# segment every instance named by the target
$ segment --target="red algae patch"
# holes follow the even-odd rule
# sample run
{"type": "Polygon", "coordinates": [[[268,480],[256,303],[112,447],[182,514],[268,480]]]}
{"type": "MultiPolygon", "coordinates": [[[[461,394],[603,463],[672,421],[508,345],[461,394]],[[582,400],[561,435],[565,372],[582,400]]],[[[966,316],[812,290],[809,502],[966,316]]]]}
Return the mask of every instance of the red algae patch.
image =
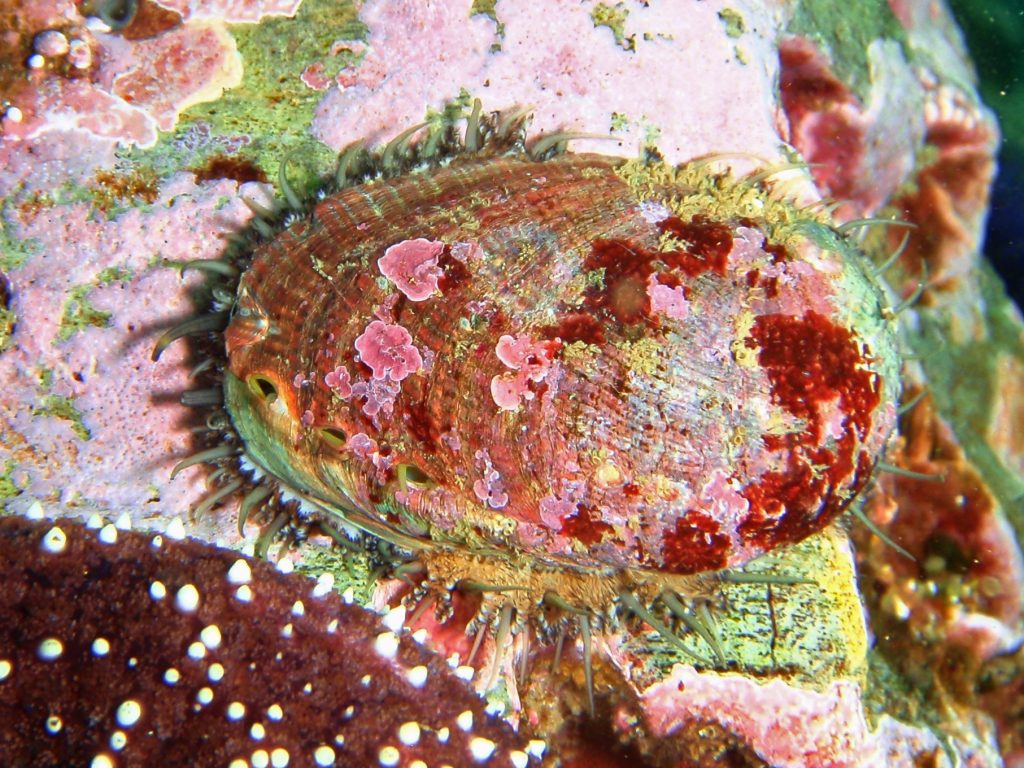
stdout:
{"type": "Polygon", "coordinates": [[[822,514],[832,518],[850,499],[842,494],[832,496],[832,489],[852,472],[859,477],[870,473],[872,458],[863,452],[854,456],[854,446],[867,435],[880,395],[879,381],[866,365],[866,357],[848,330],[810,311],[801,317],[767,315],[756,318],[748,344],[758,350],[758,363],[767,371],[771,386],[771,399],[803,422],[805,430],[784,436],[768,435],[765,443],[785,448],[791,456],[785,471],[769,473],[740,492],[750,503],[750,512],[739,528],[743,535],[755,539],[762,537],[802,538],[801,531],[815,521],[786,514],[791,510],[805,508],[816,499],[825,498],[822,514]],[[820,403],[833,400],[845,428],[853,431],[838,434],[832,448],[821,447],[823,431],[820,403]],[[764,522],[770,516],[777,517],[777,525],[766,534],[764,522]]]}

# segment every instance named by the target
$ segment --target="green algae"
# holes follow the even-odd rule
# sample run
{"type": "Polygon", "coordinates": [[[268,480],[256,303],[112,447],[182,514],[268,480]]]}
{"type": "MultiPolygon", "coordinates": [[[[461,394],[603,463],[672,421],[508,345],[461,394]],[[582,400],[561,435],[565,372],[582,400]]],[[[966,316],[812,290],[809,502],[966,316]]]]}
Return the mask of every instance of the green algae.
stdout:
{"type": "Polygon", "coordinates": [[[598,3],[591,12],[591,18],[595,27],[607,27],[612,33],[616,44],[628,51],[636,51],[636,41],[635,36],[626,36],[625,31],[625,25],[629,12],[624,3],[620,2],[613,5],[602,3],[598,3]]]}
{"type": "Polygon", "coordinates": [[[54,370],[42,367],[36,370],[37,386],[39,397],[38,403],[31,411],[32,416],[55,418],[68,422],[73,433],[82,440],[86,441],[91,439],[91,432],[85,424],[83,416],[74,405],[72,398],[56,394],[51,392],[55,379],[54,370]]]}
{"type": "Polygon", "coordinates": [[[57,342],[65,342],[79,332],[89,327],[105,328],[109,326],[112,313],[95,307],[89,299],[89,295],[95,286],[91,284],[73,286],[68,292],[63,306],[57,338],[57,342]]]}
{"type": "Polygon", "coordinates": [[[491,45],[489,52],[494,53],[499,52],[502,47],[501,41],[505,38],[505,25],[498,17],[496,11],[496,0],[474,0],[470,10],[470,16],[483,15],[495,22],[497,41],[491,45]]]}
{"type": "Polygon", "coordinates": [[[352,551],[336,546],[325,546],[317,544],[307,544],[302,547],[302,559],[294,566],[297,572],[315,578],[329,572],[334,578],[333,590],[364,607],[370,605],[376,574],[367,554],[362,551],[352,551]]]}
{"type": "Polygon", "coordinates": [[[496,13],[496,4],[497,0],[473,0],[470,10],[470,16],[483,15],[497,22],[498,20],[496,13]]]}
{"type": "Polygon", "coordinates": [[[13,233],[14,226],[9,217],[13,215],[11,198],[9,198],[0,210],[0,270],[7,272],[21,268],[30,258],[42,252],[42,248],[38,240],[33,238],[19,239],[13,233]]]}
{"type": "Polygon", "coordinates": [[[920,359],[927,376],[931,395],[940,415],[948,420],[967,457],[1006,512],[1019,540],[1024,540],[1024,477],[1005,465],[992,444],[991,434],[995,403],[1001,383],[999,363],[1009,358],[1024,367],[1024,333],[1019,312],[1007,294],[1001,280],[987,263],[982,262],[976,272],[979,296],[967,311],[982,313],[983,334],[964,337],[956,331],[963,321],[959,314],[965,308],[946,305],[918,310],[921,323],[920,332],[908,338],[911,349],[920,359]]]}
{"type": "Polygon", "coordinates": [[[262,171],[267,178],[276,180],[281,160],[288,158],[289,181],[301,197],[314,192],[320,185],[321,171],[332,166],[336,153],[307,132],[323,93],[306,85],[301,78],[306,66],[319,62],[323,65],[322,76],[329,80],[346,67],[358,62],[364,54],[345,43],[360,43],[366,39],[366,27],[358,18],[356,5],[349,0],[340,3],[329,0],[305,0],[294,17],[269,17],[256,24],[240,24],[229,27],[243,62],[242,83],[226,91],[218,100],[190,106],[182,115],[174,131],[161,135],[155,147],[144,149],[135,148],[122,152],[120,157],[134,167],[152,168],[161,178],[182,169],[198,169],[211,159],[228,157],[245,162],[248,167],[262,171]],[[329,54],[337,42],[336,56],[329,54]]]}
{"type": "Polygon", "coordinates": [[[14,471],[18,465],[13,459],[5,459],[3,472],[0,476],[0,501],[2,501],[13,498],[21,494],[22,490],[17,486],[12,477],[14,471]]]}
{"type": "Polygon", "coordinates": [[[869,60],[869,47],[876,39],[890,39],[901,43],[905,56],[910,57],[905,31],[893,13],[887,0],[866,0],[856,3],[838,3],[833,0],[799,0],[786,30],[787,33],[808,37],[829,54],[834,73],[865,103],[871,84],[869,60]]]}
{"type": "Polygon", "coordinates": [[[0,353],[6,351],[10,346],[17,318],[16,314],[12,311],[4,307],[0,307],[0,353]]]}
{"type": "Polygon", "coordinates": [[[57,335],[57,343],[64,343],[87,327],[106,328],[111,326],[112,313],[95,307],[89,296],[96,288],[131,280],[134,274],[131,270],[122,266],[111,266],[100,271],[91,283],[81,284],[71,287],[68,291],[62,309],[61,318],[57,335]]]}
{"type": "Polygon", "coordinates": [[[731,38],[739,38],[746,30],[746,24],[743,15],[734,9],[730,8],[726,8],[718,13],[718,17],[723,23],[725,27],[726,35],[731,38]]]}
{"type": "Polygon", "coordinates": [[[91,439],[91,431],[85,426],[82,414],[75,407],[71,398],[54,394],[48,394],[41,397],[38,405],[33,408],[32,415],[37,416],[57,418],[68,422],[72,431],[80,440],[87,441],[91,439]]]}
{"type": "MultiPolygon", "coordinates": [[[[867,637],[855,580],[854,567],[848,553],[845,536],[832,527],[795,545],[775,550],[747,567],[746,571],[796,577],[814,582],[794,584],[722,584],[711,608],[725,662],[712,665],[722,671],[739,671],[754,678],[781,678],[792,684],[822,690],[837,679],[862,679],[866,669],[867,637]]],[[[693,659],[658,635],[631,639],[634,652],[644,657],[649,669],[669,670],[674,663],[693,663],[693,659]]],[[[683,638],[693,651],[707,659],[714,659],[713,650],[702,640],[689,633],[683,638]]]]}
{"type": "Polygon", "coordinates": [[[133,277],[133,273],[131,269],[120,266],[111,266],[100,271],[96,277],[96,282],[97,286],[104,286],[119,282],[125,282],[130,281],[133,277]]]}

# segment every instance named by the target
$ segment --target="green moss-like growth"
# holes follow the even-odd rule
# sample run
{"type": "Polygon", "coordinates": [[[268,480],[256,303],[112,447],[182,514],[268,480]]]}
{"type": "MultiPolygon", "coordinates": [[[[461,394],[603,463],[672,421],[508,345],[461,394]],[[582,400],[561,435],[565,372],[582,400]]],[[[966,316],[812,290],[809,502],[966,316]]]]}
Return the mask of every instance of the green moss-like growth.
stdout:
{"type": "Polygon", "coordinates": [[[104,286],[119,282],[125,282],[129,281],[133,278],[133,274],[131,270],[127,268],[119,266],[112,266],[100,271],[97,275],[96,280],[97,286],[104,286]]]}
{"type": "Polygon", "coordinates": [[[11,476],[12,473],[18,464],[12,459],[7,459],[4,464],[3,472],[0,476],[0,502],[16,497],[21,493],[21,489],[17,487],[11,476]]]}
{"type": "Polygon", "coordinates": [[[0,308],[0,354],[9,348],[15,324],[17,319],[15,314],[9,310],[0,308]]]}
{"type": "Polygon", "coordinates": [[[490,52],[494,53],[501,50],[501,41],[504,37],[505,33],[505,25],[498,17],[496,11],[496,0],[473,0],[470,12],[470,16],[481,15],[485,16],[493,20],[496,25],[496,34],[498,41],[492,44],[490,48],[490,52]]]}
{"type": "Polygon", "coordinates": [[[72,399],[63,396],[52,394],[47,394],[40,399],[39,403],[32,411],[33,416],[53,417],[67,421],[71,429],[78,438],[84,441],[91,439],[91,432],[85,425],[82,415],[75,407],[72,399]]]}
{"type": "Polygon", "coordinates": [[[862,101],[866,100],[870,86],[868,51],[870,44],[876,39],[891,39],[899,42],[907,53],[906,35],[886,0],[865,0],[855,3],[843,3],[832,0],[799,0],[785,32],[810,38],[829,54],[835,73],[862,101]]]}
{"type": "Polygon", "coordinates": [[[636,47],[636,41],[634,36],[625,36],[625,23],[629,13],[624,3],[620,3],[613,5],[602,3],[598,3],[591,12],[591,18],[595,27],[607,27],[613,34],[616,44],[628,51],[634,51],[636,47]]]}
{"type": "Polygon", "coordinates": [[[322,76],[329,80],[363,56],[356,46],[345,48],[344,41],[361,42],[367,33],[351,0],[305,0],[294,17],[270,17],[257,24],[234,25],[230,28],[244,65],[243,81],[215,101],[198,104],[184,112],[174,132],[162,136],[155,147],[144,150],[134,149],[123,154],[132,167],[152,168],[161,178],[183,168],[199,170],[213,167],[234,179],[265,178],[276,181],[281,160],[288,158],[288,180],[300,195],[311,193],[320,185],[320,172],[333,164],[334,152],[307,133],[314,111],[324,94],[308,86],[300,79],[306,67],[317,62],[323,64],[322,76]],[[335,56],[329,53],[339,40],[335,56]]]}
{"type": "Polygon", "coordinates": [[[93,289],[93,285],[80,285],[69,289],[63,308],[57,339],[60,343],[66,341],[80,331],[88,327],[104,328],[110,324],[111,313],[94,307],[89,299],[89,294],[93,289]]]}
{"type": "Polygon", "coordinates": [[[371,566],[368,556],[362,553],[345,550],[339,547],[332,547],[313,544],[308,544],[302,548],[302,561],[295,566],[297,571],[314,578],[326,573],[334,575],[334,590],[343,595],[351,588],[354,603],[364,606],[369,605],[374,584],[375,573],[371,566]]]}
{"type": "Polygon", "coordinates": [[[746,26],[744,18],[740,12],[730,8],[726,8],[718,13],[719,18],[725,26],[727,36],[731,38],[739,38],[746,30],[746,26]]]}
{"type": "Polygon", "coordinates": [[[0,271],[11,271],[21,267],[34,255],[40,252],[41,248],[37,240],[33,239],[21,240],[14,237],[12,225],[9,218],[10,213],[9,208],[11,204],[10,198],[0,211],[0,271]]]}

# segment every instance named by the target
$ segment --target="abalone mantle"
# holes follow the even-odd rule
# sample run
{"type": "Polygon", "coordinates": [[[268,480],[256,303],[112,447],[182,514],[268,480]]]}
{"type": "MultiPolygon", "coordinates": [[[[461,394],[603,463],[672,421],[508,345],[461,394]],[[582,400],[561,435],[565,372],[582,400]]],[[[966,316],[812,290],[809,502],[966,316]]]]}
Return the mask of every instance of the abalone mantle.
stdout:
{"type": "Polygon", "coordinates": [[[249,459],[301,497],[400,543],[524,553],[540,562],[583,569],[636,568],[685,574],[731,567],[818,530],[843,511],[867,480],[894,424],[899,372],[894,325],[883,310],[883,298],[853,245],[817,219],[755,184],[710,174],[706,169],[588,155],[564,155],[539,163],[522,156],[467,156],[447,164],[345,188],[317,204],[312,214],[258,247],[241,279],[226,342],[225,392],[229,412],[249,459]]]}

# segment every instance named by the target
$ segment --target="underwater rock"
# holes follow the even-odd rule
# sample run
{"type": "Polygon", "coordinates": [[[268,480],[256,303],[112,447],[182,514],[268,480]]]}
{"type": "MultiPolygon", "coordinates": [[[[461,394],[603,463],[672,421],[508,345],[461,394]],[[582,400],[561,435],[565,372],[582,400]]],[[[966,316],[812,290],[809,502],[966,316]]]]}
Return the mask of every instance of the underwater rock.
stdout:
{"type": "MultiPolygon", "coordinates": [[[[1020,318],[978,256],[996,135],[991,116],[977,101],[970,66],[949,13],[935,2],[822,3],[823,13],[806,13],[806,4],[700,3],[684,11],[671,4],[367,3],[359,7],[307,0],[296,3],[178,3],[179,22],[154,10],[130,35],[102,31],[69,3],[25,16],[30,31],[1,63],[5,97],[0,152],[7,347],[0,355],[0,492],[7,510],[85,518],[95,512],[157,530],[170,528],[207,494],[207,471],[189,467],[171,478],[170,467],[204,444],[205,416],[177,405],[194,361],[184,348],[171,348],[157,367],[146,358],[156,335],[208,304],[195,271],[181,279],[157,261],[219,257],[225,246],[220,236],[243,228],[250,217],[238,198],[263,199],[252,180],[274,179],[285,156],[287,176],[305,197],[334,154],[309,138],[310,131],[336,151],[354,139],[380,145],[423,119],[466,117],[476,95],[491,109],[533,106],[533,133],[563,128],[615,139],[580,139],[573,151],[638,158],[644,145],[657,147],[670,165],[707,157],[709,176],[827,158],[827,169],[791,170],[773,178],[796,201],[829,207],[829,196],[850,196],[834,215],[910,218],[920,225],[886,275],[894,305],[923,293],[899,317],[904,386],[909,396],[926,387],[937,416],[939,455],[921,458],[918,471],[950,470],[942,483],[887,477],[867,509],[876,523],[923,561],[901,563],[866,530],[856,534],[868,623],[859,616],[860,593],[842,523],[750,565],[813,578],[819,585],[722,585],[711,608],[726,658],[686,633],[709,663],[693,673],[694,661],[635,616],[591,638],[595,716],[590,717],[584,643],[566,639],[558,671],[549,672],[555,647],[515,636],[502,647],[486,626],[473,664],[466,663],[476,637],[464,633],[473,614],[406,614],[482,688],[502,657],[493,699],[549,740],[567,760],[630,759],[633,765],[713,765],[724,754],[747,766],[788,755],[752,731],[774,723],[768,707],[742,727],[726,715],[764,688],[787,691],[780,718],[834,701],[822,691],[843,691],[844,714],[830,721],[834,733],[858,733],[836,759],[860,766],[882,742],[893,760],[999,765],[999,751],[1019,756],[1020,713],[1011,706],[1021,672],[1018,570],[1024,486],[1014,381],[1023,365],[1020,318]],[[104,64],[130,70],[137,51],[156,50],[187,30],[211,25],[221,58],[232,45],[241,61],[241,85],[184,109],[170,133],[156,127],[188,94],[150,100],[151,112],[127,103],[94,77],[104,64]],[[972,581],[962,543],[979,544],[985,574],[965,604],[952,603],[953,586],[972,581]],[[667,691],[673,680],[691,680],[707,697],[699,727],[685,717],[697,698],[667,691]],[[967,484],[972,498],[987,500],[983,517],[956,516],[956,489],[967,484]],[[950,586],[940,602],[908,590],[912,580],[950,586]],[[39,37],[44,66],[25,74],[36,31],[64,34],[39,37]],[[694,752],[689,734],[704,728],[721,751],[694,752]],[[848,147],[823,146],[827,125],[840,125],[848,147]],[[808,51],[812,67],[798,72],[786,55],[808,51]],[[803,76],[806,89],[788,92],[782,74],[803,76]],[[61,111],[35,113],[34,104],[62,102],[61,111]],[[76,62],[85,64],[83,78],[64,77],[76,62]],[[527,684],[518,685],[520,659],[528,661],[527,684]],[[924,511],[939,507],[941,525],[924,511]],[[931,635],[916,631],[925,616],[931,635]]],[[[238,545],[237,500],[228,498],[188,525],[189,533],[238,545]]],[[[433,277],[429,253],[386,266],[409,303],[433,277]]],[[[901,245],[903,229],[865,228],[861,247],[879,266],[901,245]]],[[[520,400],[523,369],[513,335],[497,390],[504,403],[520,400]]],[[[906,467],[918,414],[912,411],[890,462],[906,467]]],[[[356,369],[333,369],[329,385],[340,396],[356,385],[356,369]]],[[[392,579],[375,589],[380,606],[410,599],[392,579]]],[[[661,291],[655,304],[672,320],[686,305],[661,291]]],[[[323,539],[311,535],[298,559],[324,558],[323,539]]],[[[372,395],[381,408],[398,382],[391,374],[372,395]]],[[[497,504],[507,490],[486,482],[481,491],[497,504]]]]}

